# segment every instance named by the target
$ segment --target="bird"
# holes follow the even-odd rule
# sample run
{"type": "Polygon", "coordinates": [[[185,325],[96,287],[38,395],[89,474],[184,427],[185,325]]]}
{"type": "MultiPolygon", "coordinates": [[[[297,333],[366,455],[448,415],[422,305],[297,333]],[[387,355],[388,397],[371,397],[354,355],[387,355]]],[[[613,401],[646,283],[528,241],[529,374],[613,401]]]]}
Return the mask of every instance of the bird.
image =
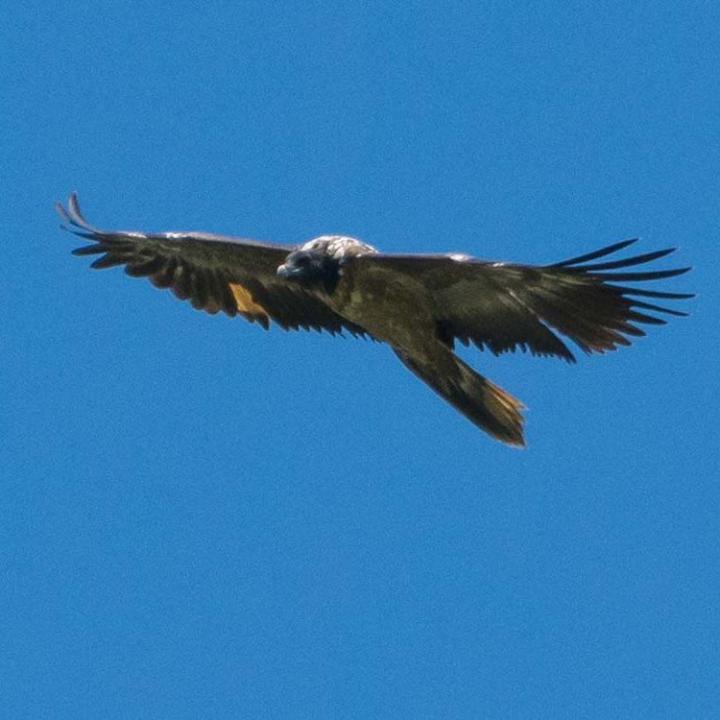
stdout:
{"type": "Polygon", "coordinates": [[[474,370],[454,352],[457,342],[499,355],[517,350],[577,362],[563,336],[586,354],[601,354],[625,346],[646,333],[639,325],[665,325],[662,315],[684,316],[689,313],[656,304],[647,300],[687,300],[694,294],[637,288],[634,283],[670,278],[688,272],[689,267],[658,270],[633,269],[672,254],[674,247],[618,259],[609,259],[638,241],[632,238],[546,266],[482,260],[460,253],[430,254],[384,253],[357,238],[341,235],[321,235],[301,244],[279,244],[195,231],[153,233],[99,229],[86,221],[75,192],[70,195],[66,207],[56,202],[63,228],[91,242],[72,251],[76,256],[99,255],[90,265],[97,270],[121,265],[130,277],[147,277],[157,288],[169,288],[180,300],[189,300],[194,308],[213,314],[223,312],[231,317],[240,316],[267,329],[272,322],[286,330],[314,330],[369,338],[389,345],[402,364],[465,417],[494,438],[511,446],[525,447],[523,402],[474,370]]]}

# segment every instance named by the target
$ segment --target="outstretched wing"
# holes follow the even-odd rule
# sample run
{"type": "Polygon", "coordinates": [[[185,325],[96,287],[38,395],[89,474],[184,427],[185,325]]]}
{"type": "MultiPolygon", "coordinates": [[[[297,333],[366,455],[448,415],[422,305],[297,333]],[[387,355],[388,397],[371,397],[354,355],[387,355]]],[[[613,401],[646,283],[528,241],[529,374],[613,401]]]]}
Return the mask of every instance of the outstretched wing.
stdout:
{"type": "Polygon", "coordinates": [[[688,314],[651,303],[639,298],[674,300],[690,298],[694,295],[635,288],[623,284],[669,278],[687,272],[690,268],[628,272],[624,269],[653,261],[669,255],[675,248],[657,251],[622,259],[590,263],[630,246],[637,240],[627,240],[581,256],[546,266],[536,266],[488,262],[457,255],[367,255],[356,261],[369,264],[375,263],[412,276],[422,283],[433,299],[440,338],[451,345],[456,338],[465,344],[469,342],[498,354],[519,348],[537,355],[552,355],[574,362],[574,356],[557,333],[570,337],[585,353],[602,353],[630,343],[630,338],[646,334],[638,325],[666,323],[657,313],[681,316],[688,314]]]}
{"type": "Polygon", "coordinates": [[[267,329],[271,319],[285,329],[307,329],[324,330],[334,333],[346,330],[356,335],[365,334],[361,328],[341,318],[316,296],[296,284],[289,283],[276,275],[276,269],[295,247],[196,232],[144,233],[140,232],[103,230],[92,226],[85,220],[74,192],[69,199],[67,209],[58,203],[56,207],[70,231],[93,242],[72,252],[76,255],[101,255],[90,266],[97,269],[123,265],[128,275],[149,278],[156,287],[171,289],[178,298],[190,301],[194,307],[214,314],[221,311],[232,317],[239,314],[252,322],[258,322],[267,329]]]}

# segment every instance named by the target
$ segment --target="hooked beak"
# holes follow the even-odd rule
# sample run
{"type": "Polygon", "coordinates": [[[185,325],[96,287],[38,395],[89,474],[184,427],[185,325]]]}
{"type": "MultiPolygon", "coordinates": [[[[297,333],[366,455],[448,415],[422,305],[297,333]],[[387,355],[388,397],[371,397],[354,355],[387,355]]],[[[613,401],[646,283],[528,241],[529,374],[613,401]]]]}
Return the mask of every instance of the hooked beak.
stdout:
{"type": "Polygon", "coordinates": [[[286,264],[282,264],[277,268],[276,273],[278,276],[284,279],[290,279],[292,276],[297,274],[297,268],[293,268],[293,267],[286,264]]]}

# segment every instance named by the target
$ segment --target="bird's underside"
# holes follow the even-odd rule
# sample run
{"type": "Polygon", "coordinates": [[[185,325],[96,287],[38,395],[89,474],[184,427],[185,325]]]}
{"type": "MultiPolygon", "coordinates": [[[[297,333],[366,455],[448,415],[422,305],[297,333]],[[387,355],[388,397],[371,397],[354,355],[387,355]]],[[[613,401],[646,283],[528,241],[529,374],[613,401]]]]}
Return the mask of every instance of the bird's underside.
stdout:
{"type": "Polygon", "coordinates": [[[196,309],[233,316],[240,315],[267,328],[271,320],[285,329],[311,329],[365,336],[388,343],[405,366],[466,417],[494,437],[512,445],[524,445],[522,403],[472,369],[452,352],[456,341],[489,350],[496,355],[520,349],[541,356],[555,356],[572,363],[576,359],[561,336],[571,339],[584,353],[603,353],[631,343],[631,339],[645,334],[639,325],[666,323],[659,315],[687,315],[680,311],[655,304],[651,301],[690,299],[691,294],[642,289],[625,284],[677,277],[690,268],[642,271],[630,269],[669,255],[674,248],[613,260],[606,259],[637,241],[627,240],[562,262],[541,266],[483,261],[463,255],[384,254],[353,238],[334,235],[322,236],[302,245],[281,245],[197,232],[151,233],[102,230],[89,225],[80,211],[76,195],[71,194],[67,207],[56,206],[68,229],[92,243],[73,251],[77,255],[101,255],[90,266],[98,269],[121,265],[130,276],[148,277],[156,287],[171,289],[178,298],[189,300],[196,309]]]}

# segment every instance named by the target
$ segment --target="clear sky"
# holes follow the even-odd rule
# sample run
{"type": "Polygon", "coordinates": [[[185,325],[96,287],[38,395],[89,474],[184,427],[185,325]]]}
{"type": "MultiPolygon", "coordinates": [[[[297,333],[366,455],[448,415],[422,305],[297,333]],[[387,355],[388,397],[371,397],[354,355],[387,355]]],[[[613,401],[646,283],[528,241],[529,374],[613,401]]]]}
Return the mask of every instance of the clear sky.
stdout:
{"type": "Polygon", "coordinates": [[[716,3],[387,2],[91,3],[8,3],[0,30],[3,218],[0,548],[0,703],[7,718],[708,718],[720,708],[720,470],[718,440],[718,286],[720,207],[720,12],[716,3]],[[655,329],[629,349],[577,363],[468,351],[466,359],[528,404],[528,450],[515,451],[493,441],[448,407],[376,343],[275,330],[203,314],[121,271],[90,272],[51,208],[75,189],[90,220],[102,226],[149,230],[200,229],[292,243],[329,231],[355,235],[387,251],[461,251],[485,258],[545,263],[640,235],[639,252],[677,245],[680,251],[661,266],[694,264],[693,273],[662,283],[666,290],[698,292],[689,317],[655,329]]]}

